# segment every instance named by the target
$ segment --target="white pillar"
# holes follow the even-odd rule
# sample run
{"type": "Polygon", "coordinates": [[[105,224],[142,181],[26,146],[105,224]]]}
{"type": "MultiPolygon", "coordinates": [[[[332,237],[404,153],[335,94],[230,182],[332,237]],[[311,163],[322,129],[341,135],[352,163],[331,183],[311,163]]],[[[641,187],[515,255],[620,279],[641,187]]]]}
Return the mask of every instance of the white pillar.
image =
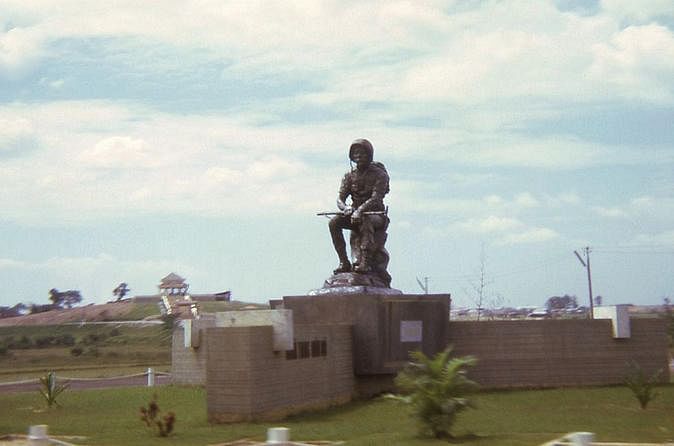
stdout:
{"type": "Polygon", "coordinates": [[[576,432],[569,435],[567,439],[571,440],[573,446],[590,446],[594,441],[594,433],[588,432],[576,432]]]}
{"type": "Polygon", "coordinates": [[[29,427],[28,436],[28,442],[29,446],[46,446],[50,444],[50,441],[47,435],[48,425],[34,425],[29,427]]]}
{"type": "Polygon", "coordinates": [[[267,444],[283,444],[289,442],[290,436],[289,432],[291,431],[287,428],[283,427],[277,427],[275,428],[269,428],[267,432],[267,444]]]}
{"type": "Polygon", "coordinates": [[[155,384],[155,376],[153,368],[148,368],[147,371],[147,386],[149,387],[153,387],[155,384]]]}

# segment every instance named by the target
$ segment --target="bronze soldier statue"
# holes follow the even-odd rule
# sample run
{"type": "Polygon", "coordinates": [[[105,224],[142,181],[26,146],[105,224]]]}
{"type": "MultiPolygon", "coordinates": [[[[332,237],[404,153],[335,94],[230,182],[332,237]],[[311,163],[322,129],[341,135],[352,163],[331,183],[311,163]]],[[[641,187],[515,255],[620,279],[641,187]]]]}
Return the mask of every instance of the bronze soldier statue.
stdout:
{"type": "Polygon", "coordinates": [[[372,276],[370,285],[389,287],[391,278],[386,269],[390,258],[384,246],[387,236],[386,231],[389,221],[383,199],[389,191],[389,176],[383,164],[373,161],[373,146],[367,139],[357,139],[350,145],[349,156],[351,162],[355,163],[355,168],[345,174],[342,180],[336,204],[340,210],[330,221],[329,226],[333,244],[339,259],[339,266],[334,271],[334,275],[353,272],[372,276]],[[347,254],[343,229],[351,229],[350,246],[354,261],[352,265],[347,254]],[[346,202],[350,196],[351,204],[346,202]]]}

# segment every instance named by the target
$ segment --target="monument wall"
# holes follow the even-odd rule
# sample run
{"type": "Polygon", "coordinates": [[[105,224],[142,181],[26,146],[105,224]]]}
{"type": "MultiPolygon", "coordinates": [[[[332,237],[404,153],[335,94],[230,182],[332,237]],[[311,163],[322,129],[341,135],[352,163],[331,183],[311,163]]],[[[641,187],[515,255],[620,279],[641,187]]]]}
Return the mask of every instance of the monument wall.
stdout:
{"type": "Polygon", "coordinates": [[[668,382],[669,378],[667,337],[665,321],[657,319],[631,319],[631,337],[621,339],[613,337],[611,320],[589,320],[493,321],[450,321],[448,343],[453,345],[455,355],[473,355],[478,358],[478,365],[470,370],[470,376],[484,388],[553,387],[619,384],[623,382],[628,370],[628,362],[635,361],[649,375],[662,370],[662,382],[668,382]]]}
{"type": "Polygon", "coordinates": [[[185,324],[183,320],[174,329],[172,335],[172,350],[171,379],[173,384],[188,385],[204,385],[206,381],[206,368],[207,358],[206,349],[203,345],[205,328],[216,326],[214,317],[203,317],[198,320],[190,320],[189,324],[191,335],[189,339],[189,346],[185,346],[185,324]]]}
{"type": "Polygon", "coordinates": [[[282,306],[285,310],[292,310],[294,319],[298,323],[333,323],[349,324],[353,326],[354,346],[354,374],[359,376],[395,374],[407,364],[409,351],[420,350],[431,356],[443,350],[446,345],[450,300],[450,294],[415,295],[403,294],[392,295],[360,293],[312,296],[284,296],[282,306]]]}
{"type": "Polygon", "coordinates": [[[294,351],[273,351],[273,326],[224,327],[206,328],[205,333],[205,348],[208,359],[206,373],[207,412],[210,422],[229,422],[278,419],[299,411],[321,408],[350,401],[353,395],[354,383],[352,356],[351,325],[312,325],[294,324],[294,351]]]}

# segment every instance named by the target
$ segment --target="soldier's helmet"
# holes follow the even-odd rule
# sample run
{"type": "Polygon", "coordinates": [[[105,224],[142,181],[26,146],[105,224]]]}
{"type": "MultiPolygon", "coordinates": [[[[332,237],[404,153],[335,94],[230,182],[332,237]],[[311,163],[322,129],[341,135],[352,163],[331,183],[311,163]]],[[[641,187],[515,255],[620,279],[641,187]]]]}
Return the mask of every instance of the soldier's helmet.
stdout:
{"type": "Polygon", "coordinates": [[[369,160],[371,163],[373,160],[373,154],[374,150],[372,144],[366,139],[356,139],[350,146],[349,154],[349,158],[351,161],[355,161],[353,156],[354,150],[358,147],[364,148],[367,151],[369,160]]]}

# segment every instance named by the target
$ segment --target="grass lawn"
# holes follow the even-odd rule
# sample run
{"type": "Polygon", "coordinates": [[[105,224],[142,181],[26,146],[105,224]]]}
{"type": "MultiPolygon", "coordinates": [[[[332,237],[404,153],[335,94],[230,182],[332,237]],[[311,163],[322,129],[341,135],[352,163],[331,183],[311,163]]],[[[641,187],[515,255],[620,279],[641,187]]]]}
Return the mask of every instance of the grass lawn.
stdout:
{"type": "MultiPolygon", "coordinates": [[[[47,410],[37,393],[0,394],[0,435],[10,433],[25,433],[30,424],[48,424],[53,435],[82,435],[87,437],[81,444],[100,445],[207,445],[244,438],[264,439],[267,427],[284,426],[291,428],[291,438],[297,440],[344,440],[350,445],[415,445],[448,444],[440,440],[417,438],[415,422],[404,405],[391,401],[379,399],[358,402],[324,411],[295,416],[282,422],[270,423],[244,423],[228,425],[209,425],[206,420],[205,393],[202,388],[167,386],[154,389],[136,388],[76,391],[66,391],[59,399],[63,407],[47,410]],[[175,434],[168,438],[155,437],[138,419],[138,410],[156,391],[161,411],[175,411],[177,419],[175,434]]],[[[674,440],[674,385],[658,388],[660,394],[646,410],[641,410],[628,389],[621,387],[494,392],[487,392],[474,396],[478,408],[461,414],[455,429],[456,442],[467,445],[482,445],[521,446],[537,445],[571,431],[595,431],[598,441],[630,441],[665,442],[674,440]]]]}
{"type": "Polygon", "coordinates": [[[122,375],[144,371],[150,366],[162,370],[168,370],[170,366],[170,333],[161,326],[139,327],[135,326],[67,325],[53,326],[20,326],[0,327],[0,345],[10,346],[0,357],[0,382],[4,382],[27,379],[43,376],[46,371],[54,371],[63,376],[70,377],[96,377],[122,375]],[[80,355],[73,355],[72,350],[76,348],[80,350],[80,355]]]}

